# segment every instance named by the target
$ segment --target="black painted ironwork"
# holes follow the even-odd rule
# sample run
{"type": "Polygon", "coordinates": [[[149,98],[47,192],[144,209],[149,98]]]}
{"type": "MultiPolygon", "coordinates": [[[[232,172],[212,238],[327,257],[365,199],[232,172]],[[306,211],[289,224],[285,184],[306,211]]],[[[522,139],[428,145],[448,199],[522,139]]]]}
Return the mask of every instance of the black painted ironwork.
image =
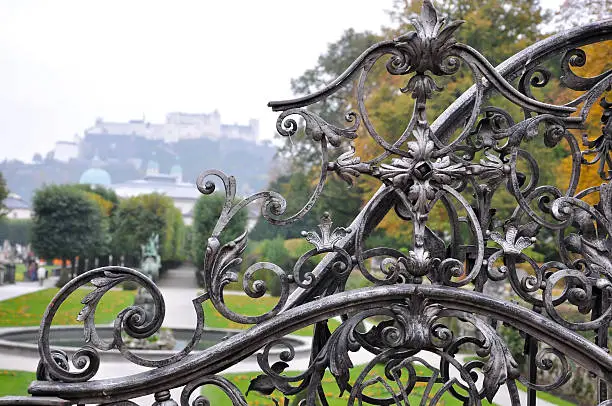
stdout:
{"type": "MultiPolygon", "coordinates": [[[[285,215],[286,200],[271,190],[237,200],[235,178],[213,169],[202,173],[196,184],[204,195],[215,191],[214,178],[224,184],[225,204],[207,245],[204,274],[206,292],[192,300],[197,317],[194,336],[183,350],[166,359],[150,360],[133,353],[123,342],[122,333],[142,339],[158,331],[165,316],[164,300],[156,285],[137,271],[121,267],[104,267],[87,272],[68,283],[50,304],[41,323],[39,345],[41,359],[37,380],[29,388],[32,397],[0,399],[0,404],[133,404],[128,400],[154,392],[157,404],[174,404],[168,390],[184,386],[180,401],[184,406],[202,385],[218,386],[236,406],[248,404],[246,396],[220,373],[257,351],[261,375],[252,382],[251,390],[273,395],[276,405],[300,395],[306,404],[327,404],[321,383],[326,373],[333,377],[340,391],[348,393],[348,404],[435,404],[444,396],[452,396],[467,405],[480,405],[484,398],[491,400],[504,386],[512,405],[520,405],[517,380],[528,388],[527,405],[535,404],[535,393],[566,385],[579,365],[596,377],[600,405],[609,404],[607,384],[612,383],[612,357],[608,353],[608,333],[612,310],[612,184],[612,136],[611,103],[604,98],[612,83],[612,71],[586,79],[571,70],[588,62],[581,46],[612,39],[612,21],[600,22],[552,36],[520,52],[495,69],[479,52],[452,37],[463,21],[450,22],[439,16],[429,0],[425,0],[420,17],[414,21],[415,31],[370,47],[338,78],[318,92],[302,98],[268,104],[280,113],[276,127],[281,136],[292,137],[303,123],[306,136],[321,147],[320,178],[309,201],[294,215],[285,215]],[[265,261],[249,266],[242,278],[244,292],[254,300],[266,293],[265,283],[254,276],[258,270],[272,272],[281,284],[280,298],[271,310],[259,316],[240,315],[224,304],[224,287],[238,279],[237,268],[247,244],[247,233],[222,246],[218,238],[234,215],[250,203],[260,200],[262,217],[279,227],[305,217],[319,197],[331,171],[351,184],[354,177],[371,176],[382,184],[379,190],[351,224],[333,229],[330,216],[323,217],[319,231],[303,234],[313,246],[290,270],[265,261]],[[378,133],[366,106],[365,82],[375,63],[385,57],[388,74],[407,77],[402,91],[414,98],[414,110],[404,131],[392,141],[378,133]],[[98,337],[93,317],[100,299],[108,290],[130,279],[148,289],[154,300],[154,317],[146,318],[142,307],[129,307],[117,315],[113,340],[98,337]],[[49,339],[50,325],[61,302],[85,283],[94,286],[77,318],[84,322],[87,345],[71,357],[54,349],[49,339]],[[566,189],[539,183],[539,165],[524,145],[537,137],[550,149],[564,142],[574,160],[566,189]],[[191,352],[202,335],[205,322],[201,304],[208,300],[226,319],[253,327],[204,351],[191,352]],[[391,209],[413,229],[409,252],[387,247],[365,248],[365,239],[391,209]],[[461,66],[468,67],[475,84],[433,122],[429,122],[427,101],[443,90],[435,79],[457,73],[461,66]],[[333,94],[355,79],[357,110],[346,115],[347,127],[332,125],[305,108],[333,94]],[[562,85],[581,93],[576,99],[559,106],[535,100],[531,87],[545,87],[552,75],[542,64],[560,54],[562,85]],[[99,351],[118,349],[127,361],[154,369],[118,380],[93,380],[100,365],[99,351]],[[307,325],[315,325],[309,367],[298,374],[286,373],[294,356],[293,347],[281,338],[307,325]],[[344,146],[358,136],[370,136],[384,152],[371,160],[362,159],[344,146]],[[559,260],[537,263],[527,251],[544,234],[554,240],[559,260]],[[603,107],[601,134],[594,139],[578,135],[596,102],[603,107]],[[522,335],[526,367],[522,369],[500,331],[502,325],[522,335]],[[429,226],[433,206],[442,206],[451,226],[448,242],[429,226]],[[505,189],[517,207],[507,218],[496,218],[491,200],[505,189]],[[524,117],[518,122],[505,110],[485,102],[495,92],[522,110],[524,117]],[[595,164],[602,183],[578,191],[582,168],[595,164]],[[372,355],[357,378],[351,376],[351,353],[361,348],[372,355]],[[359,272],[372,286],[347,292],[346,282],[350,272],[359,272]],[[309,257],[327,254],[311,272],[303,269],[309,257]],[[487,287],[498,285],[518,299],[489,293],[487,287]],[[326,321],[341,316],[341,325],[331,332],[326,321]],[[271,348],[286,348],[275,363],[270,357],[271,348]],[[377,385],[387,394],[381,397],[369,394],[368,389],[377,385]],[[543,370],[556,377],[545,382],[536,381],[543,370]],[[583,316],[577,320],[566,317],[566,310],[583,316]],[[475,360],[461,355],[462,349],[478,356],[475,360]],[[374,375],[376,365],[382,365],[385,373],[374,375]]],[[[193,404],[207,404],[205,398],[197,397],[193,404]]]]}

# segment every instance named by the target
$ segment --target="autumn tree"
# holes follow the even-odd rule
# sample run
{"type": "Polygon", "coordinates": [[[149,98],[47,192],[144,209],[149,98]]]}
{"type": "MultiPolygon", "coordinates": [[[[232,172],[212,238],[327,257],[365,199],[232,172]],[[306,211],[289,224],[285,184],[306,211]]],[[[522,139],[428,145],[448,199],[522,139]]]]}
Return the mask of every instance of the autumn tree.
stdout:
{"type": "MultiPolygon", "coordinates": [[[[455,34],[459,41],[469,44],[480,51],[494,64],[501,62],[519,50],[543,37],[538,26],[550,17],[543,12],[536,0],[512,0],[502,7],[495,0],[450,0],[439,6],[440,13],[451,20],[468,20],[455,34]]],[[[409,95],[398,90],[406,86],[408,77],[388,74],[385,65],[389,57],[383,57],[370,71],[364,90],[366,107],[370,118],[378,133],[389,142],[395,141],[404,131],[410,118],[414,102],[409,95]]],[[[367,47],[380,40],[381,36],[369,32],[359,33],[349,29],[320,56],[317,65],[292,82],[292,87],[296,95],[301,96],[320,89],[343,72],[367,47]]],[[[365,176],[360,177],[356,186],[349,190],[331,186],[339,181],[333,175],[326,186],[330,200],[321,199],[313,209],[313,213],[317,213],[317,208],[327,206],[332,209],[346,204],[355,210],[350,217],[339,221],[337,225],[346,225],[358,212],[360,205],[351,203],[359,199],[368,200],[381,184],[377,180],[365,176]],[[334,189],[341,193],[333,194],[334,189]]],[[[443,112],[450,104],[474,83],[472,73],[464,66],[454,75],[435,78],[443,89],[428,101],[428,115],[430,122],[443,112]]],[[[343,120],[345,114],[356,107],[355,83],[342,89],[329,98],[307,108],[333,125],[348,126],[343,120]]],[[[319,154],[316,143],[298,134],[281,151],[281,156],[296,156],[295,161],[299,166],[298,170],[310,169],[310,179],[317,179],[315,170],[319,154]]],[[[422,1],[397,1],[392,14],[394,26],[385,28],[382,37],[391,38],[414,29],[410,22],[420,10],[422,1]]],[[[365,131],[362,124],[358,138],[354,142],[357,155],[363,160],[372,159],[384,151],[365,131]]],[[[390,214],[380,226],[396,235],[409,237],[412,231],[402,220],[390,214]]],[[[289,187],[290,177],[275,179],[274,190],[287,190],[289,200],[306,201],[303,187],[289,187]]],[[[521,111],[502,98],[494,96],[490,103],[507,108],[519,118],[521,111]]],[[[507,195],[498,198],[497,203],[506,211],[512,210],[517,203],[507,195]]],[[[438,219],[441,227],[448,227],[442,216],[442,208],[436,207],[431,221],[438,219]]],[[[340,148],[330,148],[331,160],[348,149],[348,141],[340,148]]],[[[254,232],[259,237],[262,228],[271,228],[262,221],[258,223],[254,232]]],[[[316,224],[316,217],[304,220],[306,226],[311,227],[316,224]]],[[[279,233],[294,237],[296,229],[289,233],[281,229],[279,233]]],[[[270,238],[271,231],[260,235],[270,238]]]]}
{"type": "MultiPolygon", "coordinates": [[[[319,179],[321,162],[319,143],[306,136],[302,128],[291,139],[287,138],[277,154],[277,159],[284,175],[273,174],[269,189],[279,192],[287,199],[286,217],[298,212],[308,201],[319,179]]],[[[273,238],[278,235],[287,238],[298,237],[302,230],[315,229],[324,210],[331,212],[335,225],[348,226],[361,207],[361,188],[357,185],[351,188],[342,180],[330,172],[325,188],[313,209],[304,219],[282,227],[273,226],[260,217],[251,235],[255,240],[273,238]]],[[[350,29],[345,31],[339,40],[328,45],[327,51],[319,57],[317,65],[291,81],[292,90],[298,96],[310,94],[337,77],[366,49],[382,38],[371,32],[360,32],[350,29]]],[[[315,113],[325,120],[336,125],[343,126],[347,124],[343,117],[354,107],[351,100],[352,88],[340,90],[335,94],[315,105],[309,106],[309,110],[315,113]]],[[[347,151],[350,143],[344,142],[341,146],[335,149],[333,153],[347,151]]]]}
{"type": "MultiPolygon", "coordinates": [[[[608,91],[603,94],[598,103],[594,103],[588,115],[583,129],[579,131],[573,130],[572,132],[578,141],[583,153],[584,162],[580,169],[580,177],[577,190],[581,191],[593,186],[597,186],[610,179],[612,168],[610,164],[611,158],[609,153],[598,156],[594,147],[596,140],[602,141],[606,136],[604,132],[608,131],[607,137],[610,137],[610,126],[609,122],[612,109],[612,93],[608,91]]],[[[612,60],[610,56],[610,47],[612,47],[612,41],[605,42],[586,46],[581,49],[586,53],[587,61],[584,66],[571,68],[576,74],[585,77],[593,77],[612,69],[612,60]]],[[[573,169],[572,157],[569,153],[569,147],[566,146],[567,156],[558,162],[556,170],[565,179],[569,179],[573,169]]],[[[582,92],[575,91],[560,86],[555,89],[555,101],[562,102],[578,97],[582,92]]],[[[583,198],[588,202],[595,205],[599,199],[598,193],[594,193],[583,198]]]]}

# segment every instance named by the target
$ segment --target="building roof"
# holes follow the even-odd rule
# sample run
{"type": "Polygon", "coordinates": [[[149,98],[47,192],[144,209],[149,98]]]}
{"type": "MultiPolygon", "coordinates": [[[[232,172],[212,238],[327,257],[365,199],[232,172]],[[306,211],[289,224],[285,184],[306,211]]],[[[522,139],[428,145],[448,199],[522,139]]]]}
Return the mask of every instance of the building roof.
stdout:
{"type": "Polygon", "coordinates": [[[145,179],[128,181],[110,186],[121,197],[126,197],[139,195],[143,194],[154,193],[164,194],[173,199],[196,200],[201,196],[195,184],[183,182],[177,182],[176,177],[164,174],[150,176],[146,176],[145,179]]]}
{"type": "Polygon", "coordinates": [[[3,203],[8,210],[24,209],[28,209],[30,208],[29,204],[18,195],[13,193],[10,193],[3,203]]]}

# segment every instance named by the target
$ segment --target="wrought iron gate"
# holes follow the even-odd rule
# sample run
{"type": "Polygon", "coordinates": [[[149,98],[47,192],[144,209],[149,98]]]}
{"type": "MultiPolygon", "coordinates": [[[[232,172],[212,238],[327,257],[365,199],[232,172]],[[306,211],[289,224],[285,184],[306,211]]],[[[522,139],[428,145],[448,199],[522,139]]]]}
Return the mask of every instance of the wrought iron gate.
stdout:
{"type": "MultiPolygon", "coordinates": [[[[420,17],[414,21],[415,31],[370,47],[339,78],[311,96],[268,104],[280,113],[276,128],[282,136],[292,137],[303,123],[306,136],[320,147],[320,178],[309,201],[298,213],[285,217],[286,201],[276,192],[262,192],[236,201],[236,179],[216,170],[205,171],[198,179],[198,190],[207,195],[214,191],[213,177],[222,182],[227,199],[207,246],[204,274],[207,291],[192,301],[198,318],[194,336],[185,348],[168,359],[148,360],[136,355],[123,343],[122,332],[137,338],[148,337],[160,328],[164,317],[164,301],[157,287],[137,271],[119,267],[100,268],[81,275],[64,287],[49,306],[40,326],[38,379],[29,386],[30,397],[0,399],[0,404],[133,404],[128,400],[154,392],[158,404],[173,404],[168,389],[184,386],[180,402],[186,406],[193,392],[205,385],[219,386],[236,406],[248,404],[244,394],[220,373],[256,351],[261,372],[252,389],[274,394],[274,402],[288,404],[297,396],[309,404],[327,404],[321,384],[325,374],[331,375],[340,390],[349,393],[348,404],[434,404],[448,395],[470,406],[492,398],[505,385],[513,405],[520,404],[517,380],[528,388],[528,405],[536,404],[535,393],[566,385],[578,365],[589,371],[597,382],[600,405],[609,404],[607,383],[612,383],[612,357],[608,353],[608,331],[612,310],[612,185],[606,182],[612,178],[612,105],[604,98],[612,83],[612,71],[584,79],[572,70],[587,63],[582,46],[612,38],[612,21],[605,21],[554,35],[520,52],[495,69],[477,50],[455,41],[453,35],[463,22],[441,19],[429,0],[425,0],[420,17]],[[332,230],[331,218],[324,216],[318,232],[304,234],[313,247],[289,270],[264,261],[250,266],[243,276],[243,290],[254,300],[266,292],[265,284],[253,275],[261,269],[273,272],[280,282],[281,294],[275,307],[261,316],[239,315],[224,304],[224,287],[238,278],[237,269],[248,240],[245,234],[222,246],[218,238],[234,215],[251,202],[262,201],[261,215],[279,227],[302,218],[318,199],[331,172],[347,180],[368,175],[382,184],[352,224],[332,230]],[[411,94],[415,105],[404,132],[392,139],[378,132],[368,114],[366,80],[379,59],[387,58],[386,69],[390,75],[405,76],[408,82],[400,91],[411,94]],[[148,320],[140,307],[128,307],[117,316],[113,341],[104,341],[98,334],[93,319],[99,300],[109,289],[124,281],[135,280],[151,292],[155,302],[155,316],[148,320]],[[60,304],[79,287],[89,283],[96,287],[84,300],[80,315],[88,344],[71,357],[53,350],[49,337],[51,323],[60,304]],[[538,163],[525,148],[526,142],[540,138],[549,149],[565,142],[574,162],[566,189],[539,183],[538,163]],[[202,335],[205,322],[201,304],[209,300],[226,319],[253,327],[202,352],[191,351],[202,335]],[[391,209],[413,229],[408,253],[389,247],[366,248],[364,240],[391,209]],[[468,68],[475,84],[430,124],[427,101],[443,90],[434,79],[455,74],[462,66],[468,68]],[[355,80],[356,108],[346,116],[347,127],[330,124],[304,108],[328,97],[355,80]],[[561,84],[580,93],[576,99],[560,106],[535,100],[531,88],[545,86],[551,76],[542,63],[561,55],[561,84]],[[150,371],[121,379],[93,380],[100,363],[98,351],[118,349],[129,362],[154,368],[150,371]],[[283,337],[307,325],[315,325],[309,367],[298,374],[285,372],[294,356],[293,347],[283,337]],[[371,137],[384,152],[368,161],[341,148],[359,135],[371,137]],[[561,259],[538,264],[529,254],[528,248],[549,234],[561,259]],[[595,102],[604,108],[601,131],[596,137],[579,137],[595,102]],[[522,368],[499,331],[504,327],[521,333],[525,357],[522,368]],[[504,189],[511,195],[517,208],[505,218],[497,219],[491,200],[504,189]],[[447,239],[430,227],[433,206],[442,207],[450,224],[447,239]],[[597,165],[602,184],[578,191],[582,168],[597,165]],[[371,359],[358,376],[351,377],[351,353],[359,349],[370,351],[371,359]],[[494,92],[521,109],[522,120],[487,102],[494,92]],[[359,272],[372,286],[355,290],[344,289],[350,272],[359,272]],[[308,258],[326,254],[313,271],[303,272],[308,258]],[[512,296],[491,294],[488,286],[500,286],[512,296]],[[332,331],[326,321],[339,316],[343,322],[332,331]],[[548,371],[556,378],[538,383],[540,371],[548,371]],[[279,360],[270,359],[271,348],[284,348],[279,360]],[[377,384],[387,394],[376,396],[367,391],[377,384]],[[461,356],[461,349],[478,357],[461,356]],[[568,319],[568,312],[583,316],[568,319]],[[375,375],[377,364],[384,372],[375,375]]],[[[207,404],[200,396],[194,404],[207,404]]]]}

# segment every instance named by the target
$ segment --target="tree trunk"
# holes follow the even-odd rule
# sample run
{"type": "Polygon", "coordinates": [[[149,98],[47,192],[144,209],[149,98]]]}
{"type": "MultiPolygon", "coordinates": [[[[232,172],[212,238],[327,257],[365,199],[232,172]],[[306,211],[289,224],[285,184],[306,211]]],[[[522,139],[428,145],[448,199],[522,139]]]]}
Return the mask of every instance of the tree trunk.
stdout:
{"type": "Polygon", "coordinates": [[[71,279],[74,279],[75,275],[75,258],[72,258],[71,261],[71,279]]]}

